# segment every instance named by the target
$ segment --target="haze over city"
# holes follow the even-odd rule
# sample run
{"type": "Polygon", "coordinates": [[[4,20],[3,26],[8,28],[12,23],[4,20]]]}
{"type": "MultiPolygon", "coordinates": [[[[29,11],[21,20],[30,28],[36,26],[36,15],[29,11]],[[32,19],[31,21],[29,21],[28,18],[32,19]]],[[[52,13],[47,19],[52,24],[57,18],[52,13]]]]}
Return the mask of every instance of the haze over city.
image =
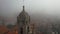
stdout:
{"type": "MultiPolygon", "coordinates": [[[[58,20],[60,20],[60,0],[24,0],[25,11],[31,16],[31,22],[33,20],[34,22],[34,20],[38,23],[40,23],[40,21],[45,21],[46,22],[47,21],[48,23],[48,20],[54,22],[54,23],[58,20]]],[[[11,24],[12,22],[12,24],[16,23],[16,19],[19,14],[22,10],[23,2],[23,0],[0,0],[0,16],[4,18],[6,20],[6,24],[11,24]],[[7,21],[10,19],[12,21],[7,21]]]]}

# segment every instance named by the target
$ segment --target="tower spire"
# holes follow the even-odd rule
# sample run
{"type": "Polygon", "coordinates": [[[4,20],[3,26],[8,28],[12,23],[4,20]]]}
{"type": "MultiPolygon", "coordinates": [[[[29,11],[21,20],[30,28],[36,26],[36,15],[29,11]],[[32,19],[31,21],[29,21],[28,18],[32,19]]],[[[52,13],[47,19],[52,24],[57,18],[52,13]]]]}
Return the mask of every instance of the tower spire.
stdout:
{"type": "Polygon", "coordinates": [[[25,9],[24,4],[23,6],[23,12],[25,9]]]}
{"type": "Polygon", "coordinates": [[[23,12],[25,9],[24,4],[24,0],[23,1],[23,12]]]}

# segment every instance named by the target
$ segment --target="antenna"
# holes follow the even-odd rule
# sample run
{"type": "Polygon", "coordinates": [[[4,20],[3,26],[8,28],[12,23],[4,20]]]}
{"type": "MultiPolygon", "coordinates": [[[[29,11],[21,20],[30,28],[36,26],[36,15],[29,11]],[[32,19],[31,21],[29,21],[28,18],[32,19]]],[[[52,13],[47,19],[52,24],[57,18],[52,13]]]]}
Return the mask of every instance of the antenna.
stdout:
{"type": "Polygon", "coordinates": [[[24,10],[24,0],[23,1],[23,12],[24,10]]]}

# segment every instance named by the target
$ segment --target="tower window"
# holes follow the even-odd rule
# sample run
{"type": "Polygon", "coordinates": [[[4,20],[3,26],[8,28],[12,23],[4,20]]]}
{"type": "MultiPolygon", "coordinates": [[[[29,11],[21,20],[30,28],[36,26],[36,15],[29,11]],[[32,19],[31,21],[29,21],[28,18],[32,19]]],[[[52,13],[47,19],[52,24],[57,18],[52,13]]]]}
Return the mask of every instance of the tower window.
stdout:
{"type": "Polygon", "coordinates": [[[29,27],[27,28],[28,30],[29,33],[29,27]]]}

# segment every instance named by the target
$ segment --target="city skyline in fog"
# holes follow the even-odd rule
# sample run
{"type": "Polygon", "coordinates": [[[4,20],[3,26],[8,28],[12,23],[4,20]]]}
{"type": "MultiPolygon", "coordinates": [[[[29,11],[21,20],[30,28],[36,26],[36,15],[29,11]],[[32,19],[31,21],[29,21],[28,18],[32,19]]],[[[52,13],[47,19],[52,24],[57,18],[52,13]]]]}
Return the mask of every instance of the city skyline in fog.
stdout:
{"type": "MultiPolygon", "coordinates": [[[[60,18],[60,0],[24,0],[25,12],[26,10],[27,14],[28,12],[30,16],[33,15],[34,15],[37,20],[36,16],[37,18],[37,14],[40,19],[41,16],[40,15],[44,16],[43,17],[47,15],[56,16],[58,18],[60,18]]],[[[23,1],[23,0],[0,0],[0,16],[2,16],[7,20],[10,18],[14,20],[15,21],[7,22],[8,23],[15,23],[16,18],[21,11],[22,11],[23,1]]]]}

